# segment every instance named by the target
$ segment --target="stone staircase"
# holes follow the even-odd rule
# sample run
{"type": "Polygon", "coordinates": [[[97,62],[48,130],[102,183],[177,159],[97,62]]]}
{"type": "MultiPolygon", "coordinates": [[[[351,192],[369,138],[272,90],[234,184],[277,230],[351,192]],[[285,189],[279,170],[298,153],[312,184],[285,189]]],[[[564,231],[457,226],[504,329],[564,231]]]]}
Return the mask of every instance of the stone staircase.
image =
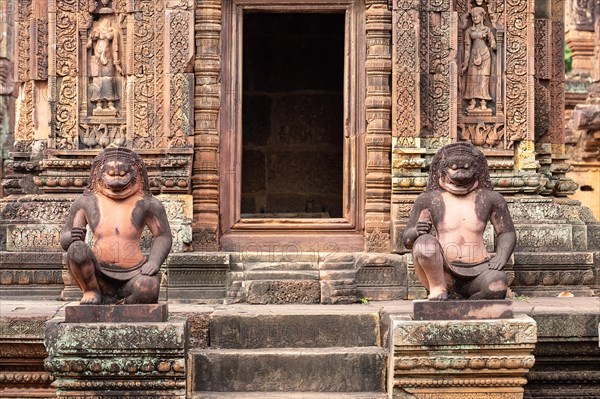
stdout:
{"type": "Polygon", "coordinates": [[[381,337],[378,313],[371,308],[360,309],[355,306],[318,307],[281,305],[264,307],[238,307],[234,310],[217,310],[212,314],[210,326],[210,348],[190,350],[191,388],[192,398],[290,398],[317,399],[321,398],[386,399],[385,387],[386,353],[381,346],[381,337]]]}

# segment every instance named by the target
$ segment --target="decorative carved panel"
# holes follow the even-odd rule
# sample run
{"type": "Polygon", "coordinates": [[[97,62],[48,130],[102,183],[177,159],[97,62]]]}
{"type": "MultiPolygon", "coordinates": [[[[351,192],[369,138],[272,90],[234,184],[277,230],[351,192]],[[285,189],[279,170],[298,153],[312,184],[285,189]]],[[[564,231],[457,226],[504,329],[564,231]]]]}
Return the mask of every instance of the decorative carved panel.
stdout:
{"type": "Polygon", "coordinates": [[[401,137],[418,137],[420,133],[419,109],[420,99],[419,78],[420,67],[419,62],[419,51],[424,52],[423,48],[419,46],[419,35],[421,22],[419,18],[419,4],[417,0],[395,0],[393,4],[393,11],[392,20],[393,24],[392,45],[393,75],[392,104],[393,135],[401,137]]]}
{"type": "MultiPolygon", "coordinates": [[[[456,0],[452,2],[423,0],[419,2],[398,0],[394,2],[393,31],[393,134],[400,137],[393,148],[412,148],[437,149],[453,140],[465,140],[500,154],[508,155],[517,142],[533,139],[533,102],[534,98],[533,77],[533,3],[517,1],[479,0],[456,0]],[[402,137],[417,137],[419,140],[408,140],[402,137]]],[[[534,155],[522,151],[519,170],[535,168],[534,155]]],[[[405,152],[398,151],[399,164],[412,157],[405,152]]],[[[527,150],[530,146],[521,146],[521,150],[527,150]]],[[[547,48],[538,44],[538,50],[547,48]]]]}
{"type": "Polygon", "coordinates": [[[89,163],[97,151],[110,145],[126,146],[141,152],[150,170],[153,191],[187,194],[190,189],[193,137],[193,76],[190,72],[194,53],[193,38],[194,31],[193,6],[191,2],[156,0],[58,0],[50,2],[23,0],[18,2],[17,12],[18,38],[18,77],[21,87],[17,105],[17,150],[35,155],[46,147],[50,150],[30,169],[42,172],[32,180],[45,192],[80,192],[87,183],[89,163]]]}

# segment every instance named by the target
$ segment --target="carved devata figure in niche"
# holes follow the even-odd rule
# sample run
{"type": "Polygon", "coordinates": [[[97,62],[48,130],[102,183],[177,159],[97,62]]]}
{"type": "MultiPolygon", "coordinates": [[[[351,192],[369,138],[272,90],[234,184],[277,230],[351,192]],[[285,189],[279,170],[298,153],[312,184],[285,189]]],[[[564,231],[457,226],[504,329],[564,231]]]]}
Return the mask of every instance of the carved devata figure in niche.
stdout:
{"type": "Polygon", "coordinates": [[[120,99],[117,90],[117,74],[123,75],[119,54],[121,43],[119,30],[114,23],[115,16],[110,14],[113,10],[108,7],[108,0],[102,0],[100,8],[98,12],[102,14],[99,19],[94,22],[87,43],[87,48],[92,50],[92,54],[89,59],[89,69],[92,80],[90,87],[90,96],[89,101],[95,105],[92,114],[98,116],[116,116],[117,111],[114,103],[120,99]]]}
{"type": "Polygon", "coordinates": [[[444,147],[434,156],[431,166],[428,185],[423,193],[418,196],[413,207],[403,238],[405,246],[412,250],[415,269],[420,280],[428,291],[430,300],[445,300],[449,298],[490,299],[501,299],[505,297],[508,286],[506,276],[503,269],[514,249],[516,242],[516,235],[507,204],[502,195],[493,190],[485,157],[481,151],[468,142],[458,142],[444,147]],[[497,248],[494,257],[486,251],[483,236],[488,219],[492,223],[497,235],[497,248]],[[438,236],[431,235],[432,225],[438,236]]]}
{"type": "Polygon", "coordinates": [[[488,101],[492,100],[490,93],[490,77],[492,69],[492,51],[496,50],[496,42],[492,30],[484,24],[486,12],[483,7],[475,6],[471,10],[472,25],[465,29],[464,38],[464,55],[461,73],[463,76],[466,72],[463,98],[469,101],[466,111],[466,115],[491,115],[492,111],[487,106],[488,101]],[[479,99],[479,105],[476,103],[479,99]]]}
{"type": "Polygon", "coordinates": [[[67,265],[72,276],[83,292],[82,304],[141,303],[157,303],[159,293],[159,278],[158,273],[172,246],[172,237],[164,206],[149,192],[149,182],[145,166],[140,156],[132,151],[122,147],[109,147],[101,152],[93,161],[89,184],[83,195],[76,199],[71,208],[61,235],[61,245],[67,252],[67,265]],[[141,235],[145,225],[150,229],[153,239],[149,255],[145,257],[140,248],[141,235]],[[91,248],[85,243],[86,225],[91,228],[93,243],[91,248]]]}

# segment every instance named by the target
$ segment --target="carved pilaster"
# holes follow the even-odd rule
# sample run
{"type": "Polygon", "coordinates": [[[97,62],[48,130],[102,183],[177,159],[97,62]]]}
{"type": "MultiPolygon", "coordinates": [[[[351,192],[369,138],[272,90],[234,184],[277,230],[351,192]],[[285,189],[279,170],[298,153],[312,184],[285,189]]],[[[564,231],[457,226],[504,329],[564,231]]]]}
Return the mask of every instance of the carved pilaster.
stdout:
{"type": "Polygon", "coordinates": [[[22,151],[26,151],[29,150],[32,142],[34,133],[33,128],[33,101],[34,81],[27,81],[22,83],[17,101],[17,116],[16,114],[17,123],[15,135],[15,149],[22,151]]]}
{"type": "Polygon", "coordinates": [[[220,0],[195,0],[196,20],[195,37],[196,49],[195,68],[194,117],[195,121],[194,136],[194,158],[192,186],[193,190],[193,200],[194,220],[193,224],[194,240],[194,250],[218,250],[219,202],[219,162],[218,155],[219,141],[218,130],[220,110],[220,72],[221,66],[220,37],[222,25],[222,17],[221,4],[220,0]]]}
{"type": "Polygon", "coordinates": [[[192,108],[193,96],[194,75],[190,73],[185,73],[186,68],[191,61],[194,53],[194,17],[192,9],[183,1],[184,6],[176,9],[167,9],[167,18],[169,22],[169,28],[167,32],[166,43],[170,44],[167,49],[168,61],[165,66],[167,74],[167,82],[169,101],[166,102],[168,121],[165,125],[165,146],[171,148],[191,148],[193,144],[193,112],[192,108]]]}
{"type": "MultiPolygon", "coordinates": [[[[419,76],[420,72],[419,57],[420,44],[419,40],[420,24],[417,0],[395,0],[393,4],[393,36],[392,40],[393,78],[392,97],[393,101],[392,114],[392,128],[393,136],[404,137],[419,137],[420,132],[419,107],[420,99],[419,76]]],[[[402,147],[410,147],[415,141],[402,143],[402,147]]]]}
{"type": "Polygon", "coordinates": [[[16,3],[16,15],[17,21],[16,26],[17,40],[16,44],[17,68],[16,78],[18,82],[23,82],[29,79],[29,69],[30,65],[29,60],[30,55],[29,38],[29,32],[31,24],[32,7],[33,5],[32,0],[21,0],[16,3]]]}
{"type": "Polygon", "coordinates": [[[30,32],[34,6],[32,0],[23,0],[16,3],[16,16],[17,20],[16,25],[16,81],[20,84],[19,96],[16,102],[16,115],[15,150],[20,151],[28,151],[31,147],[33,139],[33,82],[31,79],[31,70],[30,66],[31,48],[30,32]]]}
{"type": "Polygon", "coordinates": [[[31,79],[38,80],[45,80],[48,76],[48,23],[47,18],[40,18],[36,17],[31,22],[31,28],[30,32],[32,43],[30,51],[31,73],[31,79]]]}
{"type": "Polygon", "coordinates": [[[50,148],[73,150],[78,148],[78,84],[77,73],[79,44],[77,40],[77,6],[66,0],[57,0],[54,19],[56,23],[55,37],[53,41],[56,45],[56,65],[55,70],[57,78],[55,129],[50,139],[50,148]]]}
{"type": "Polygon", "coordinates": [[[153,26],[155,15],[155,7],[160,8],[165,6],[163,1],[156,2],[149,0],[134,0],[134,7],[136,13],[128,14],[133,22],[133,32],[129,32],[130,51],[133,80],[133,107],[132,111],[133,115],[133,128],[132,142],[133,148],[148,149],[152,148],[157,144],[155,135],[157,131],[154,100],[156,95],[163,95],[156,93],[154,82],[155,76],[155,51],[154,47],[155,33],[153,26]]]}
{"type": "Polygon", "coordinates": [[[572,194],[577,187],[576,183],[564,176],[569,170],[566,160],[564,144],[565,140],[564,117],[565,102],[564,53],[564,19],[563,2],[559,0],[553,0],[543,14],[546,18],[537,18],[535,22],[535,115],[536,120],[535,133],[536,152],[540,167],[540,172],[548,176],[548,181],[543,189],[542,194],[561,196],[572,194]]]}
{"type": "Polygon", "coordinates": [[[431,132],[433,123],[431,111],[432,107],[427,96],[422,94],[428,92],[430,84],[429,63],[429,17],[428,13],[419,13],[420,5],[418,0],[410,1],[397,0],[392,2],[392,58],[393,62],[392,79],[392,189],[393,193],[392,218],[392,251],[401,251],[399,236],[402,232],[407,216],[403,203],[415,201],[409,194],[417,192],[416,185],[422,184],[421,189],[426,185],[426,174],[421,171],[426,166],[420,139],[421,130],[426,134],[431,132]],[[408,193],[410,198],[400,197],[408,193]]]}
{"type": "MultiPolygon", "coordinates": [[[[154,26],[155,37],[154,38],[154,68],[155,72],[154,77],[154,84],[155,96],[153,100],[154,108],[154,115],[156,134],[154,148],[169,148],[168,142],[168,124],[166,120],[168,112],[167,107],[171,99],[168,93],[171,91],[166,88],[168,79],[166,75],[169,67],[170,59],[168,55],[167,46],[169,42],[166,34],[174,29],[169,18],[165,0],[159,1],[155,1],[154,26]]],[[[189,103],[190,97],[190,92],[187,92],[185,98],[182,94],[181,100],[189,103]]],[[[169,49],[179,47],[179,43],[173,45],[169,45],[169,49]]],[[[188,45],[192,47],[193,40],[192,36],[191,41],[188,45]]],[[[187,4],[183,0],[181,4],[187,4]]]]}
{"type": "Polygon", "coordinates": [[[565,93],[565,81],[564,72],[565,68],[564,57],[564,21],[563,0],[552,0],[551,30],[550,47],[551,56],[550,58],[550,67],[551,79],[549,88],[551,101],[550,109],[549,140],[550,144],[564,144],[564,123],[565,93]]]}
{"type": "Polygon", "coordinates": [[[367,121],[367,135],[365,140],[367,149],[365,226],[366,239],[365,244],[366,251],[375,252],[389,252],[390,226],[391,168],[390,162],[391,136],[391,89],[389,84],[392,67],[390,47],[391,41],[391,13],[387,1],[368,1],[365,13],[366,23],[367,59],[366,63],[367,85],[366,111],[367,121]]]}
{"type": "MultiPolygon", "coordinates": [[[[533,2],[517,2],[507,1],[504,6],[506,10],[506,28],[507,32],[506,61],[506,133],[512,142],[529,140],[533,141],[534,137],[533,70],[532,60],[534,55],[533,16],[533,2]]],[[[523,156],[528,156],[528,144],[519,149],[523,156]]]]}
{"type": "Polygon", "coordinates": [[[439,148],[448,143],[450,139],[456,138],[456,129],[457,123],[456,118],[458,102],[457,97],[457,86],[456,82],[457,74],[456,56],[457,44],[456,38],[457,22],[457,14],[450,11],[450,1],[444,1],[439,4],[432,4],[429,13],[429,64],[428,73],[431,84],[426,101],[432,106],[429,117],[432,122],[432,131],[427,134],[423,131],[423,136],[432,136],[441,140],[436,140],[434,146],[439,148]]]}
{"type": "MultiPolygon", "coordinates": [[[[0,2],[0,149],[1,160],[8,159],[8,149],[11,147],[14,140],[14,119],[11,114],[14,110],[14,100],[12,96],[14,88],[13,63],[14,55],[13,40],[15,20],[15,6],[14,2],[6,2],[0,2]]],[[[4,177],[4,161],[0,162],[0,184],[4,177]]],[[[3,186],[0,185],[0,199],[4,194],[3,186]]]]}
{"type": "Polygon", "coordinates": [[[552,47],[551,36],[551,20],[540,18],[536,18],[535,23],[535,84],[534,88],[535,96],[535,138],[536,142],[546,141],[548,137],[543,137],[548,134],[550,124],[550,117],[549,113],[551,99],[548,81],[551,79],[551,51],[552,47]]]}

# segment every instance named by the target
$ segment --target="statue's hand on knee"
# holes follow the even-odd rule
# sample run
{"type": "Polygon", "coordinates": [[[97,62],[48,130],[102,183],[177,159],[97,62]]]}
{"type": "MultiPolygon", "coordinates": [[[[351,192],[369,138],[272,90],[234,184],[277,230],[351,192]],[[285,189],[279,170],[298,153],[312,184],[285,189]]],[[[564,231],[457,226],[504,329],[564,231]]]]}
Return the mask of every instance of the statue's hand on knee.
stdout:
{"type": "Polygon", "coordinates": [[[86,230],[85,228],[77,227],[72,227],[70,232],[71,236],[71,243],[78,241],[84,241],[85,239],[86,234],[86,230]]]}
{"type": "Polygon", "coordinates": [[[157,274],[159,270],[161,265],[150,261],[147,261],[142,267],[141,273],[142,275],[153,276],[157,274]]]}
{"type": "Polygon", "coordinates": [[[489,269],[493,270],[497,270],[499,271],[503,270],[508,260],[504,260],[501,256],[497,255],[490,259],[489,264],[489,269]]]}
{"type": "Polygon", "coordinates": [[[416,228],[418,236],[425,235],[423,234],[428,234],[431,232],[432,224],[430,221],[426,220],[419,220],[416,225],[416,228]]]}

